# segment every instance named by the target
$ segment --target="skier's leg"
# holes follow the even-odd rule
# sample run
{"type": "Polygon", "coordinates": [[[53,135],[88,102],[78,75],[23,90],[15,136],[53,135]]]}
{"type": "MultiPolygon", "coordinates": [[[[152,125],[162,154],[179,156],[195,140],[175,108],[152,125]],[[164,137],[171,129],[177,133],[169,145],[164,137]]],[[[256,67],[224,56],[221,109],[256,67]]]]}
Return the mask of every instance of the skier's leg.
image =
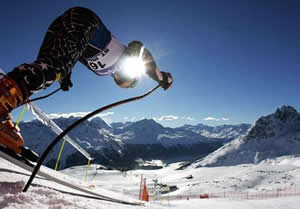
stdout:
{"type": "Polygon", "coordinates": [[[22,93],[16,82],[9,77],[2,74],[0,76],[0,143],[1,145],[10,149],[19,154],[22,152],[21,148],[24,144],[24,140],[18,132],[18,131],[15,127],[10,114],[9,113],[12,109],[16,107],[24,98],[22,93]]]}
{"type": "Polygon", "coordinates": [[[18,153],[21,153],[21,148],[24,144],[23,138],[14,126],[10,117],[8,117],[10,111],[15,108],[35,92],[48,87],[59,77],[63,79],[69,76],[73,67],[84,51],[92,34],[99,24],[99,19],[94,13],[87,9],[77,7],[68,10],[61,16],[56,19],[50,26],[47,32],[36,61],[29,64],[23,64],[17,67],[0,79],[0,116],[1,120],[0,125],[0,144],[1,144],[18,153]]]}
{"type": "Polygon", "coordinates": [[[93,33],[99,25],[100,19],[91,11],[85,8],[77,7],[68,10],[62,15],[57,18],[50,26],[47,32],[41,47],[36,61],[30,64],[24,64],[16,68],[8,74],[11,77],[18,83],[22,82],[26,84],[29,91],[29,95],[33,94],[36,91],[49,87],[56,79],[60,75],[62,80],[63,79],[70,75],[75,64],[82,55],[93,33]]]}

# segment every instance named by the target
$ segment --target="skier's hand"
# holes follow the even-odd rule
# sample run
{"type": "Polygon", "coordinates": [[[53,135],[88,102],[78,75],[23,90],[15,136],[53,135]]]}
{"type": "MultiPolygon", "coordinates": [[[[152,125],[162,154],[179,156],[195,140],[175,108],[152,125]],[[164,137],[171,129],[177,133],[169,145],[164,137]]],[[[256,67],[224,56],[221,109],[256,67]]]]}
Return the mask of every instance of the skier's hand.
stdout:
{"type": "Polygon", "coordinates": [[[165,72],[161,71],[162,76],[162,80],[159,82],[161,86],[164,90],[166,90],[172,85],[173,81],[172,75],[168,72],[165,72]]]}
{"type": "Polygon", "coordinates": [[[72,87],[73,85],[70,78],[72,76],[67,76],[67,77],[59,81],[61,88],[63,91],[69,91],[72,87]]]}

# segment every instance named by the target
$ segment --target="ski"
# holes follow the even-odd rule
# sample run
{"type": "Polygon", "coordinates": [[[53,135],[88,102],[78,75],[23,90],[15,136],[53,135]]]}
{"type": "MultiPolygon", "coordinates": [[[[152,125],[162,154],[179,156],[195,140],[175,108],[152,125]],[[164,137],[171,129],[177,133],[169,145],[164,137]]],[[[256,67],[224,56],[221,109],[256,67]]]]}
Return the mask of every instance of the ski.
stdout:
{"type": "MultiPolygon", "coordinates": [[[[125,201],[114,198],[99,194],[99,193],[90,190],[74,184],[74,182],[70,183],[65,180],[48,174],[49,173],[54,172],[56,172],[49,168],[43,167],[43,170],[39,170],[38,175],[56,183],[80,192],[84,193],[85,194],[80,194],[72,192],[65,191],[58,189],[46,186],[44,186],[40,185],[40,186],[53,189],[54,190],[62,193],[74,195],[83,197],[87,198],[96,199],[100,200],[113,202],[123,204],[134,205],[138,206],[139,205],[145,205],[141,202],[135,202],[125,201]]],[[[30,172],[32,172],[34,168],[35,165],[31,162],[23,157],[12,152],[1,146],[0,147],[0,157],[1,157],[15,165],[24,169],[30,172]]]]}
{"type": "Polygon", "coordinates": [[[38,187],[45,188],[59,192],[63,194],[65,194],[75,196],[91,199],[95,199],[98,200],[111,202],[123,204],[130,205],[138,206],[142,206],[144,205],[143,203],[123,201],[124,200],[113,200],[105,198],[99,197],[88,195],[76,193],[62,190],[58,189],[52,187],[39,184],[33,183],[32,186],[34,187],[38,187]]]}
{"type": "MultiPolygon", "coordinates": [[[[30,167],[34,167],[34,164],[29,160],[25,157],[19,154],[17,154],[10,150],[4,147],[0,144],[0,151],[19,161],[24,163],[25,164],[30,167]]],[[[0,155],[2,156],[1,153],[0,155]]]]}

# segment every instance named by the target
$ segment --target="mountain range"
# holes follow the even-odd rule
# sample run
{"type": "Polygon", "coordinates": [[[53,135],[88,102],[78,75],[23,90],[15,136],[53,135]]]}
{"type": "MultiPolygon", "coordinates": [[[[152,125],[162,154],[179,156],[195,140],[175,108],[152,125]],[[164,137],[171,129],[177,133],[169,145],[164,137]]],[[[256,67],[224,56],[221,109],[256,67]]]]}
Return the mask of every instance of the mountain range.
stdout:
{"type": "MultiPolygon", "coordinates": [[[[133,168],[137,165],[136,160],[141,159],[159,159],[172,162],[185,159],[198,159],[212,152],[222,146],[229,141],[246,133],[251,124],[229,125],[225,125],[214,127],[201,124],[195,125],[187,125],[176,128],[171,128],[165,127],[151,119],[146,119],[134,122],[116,123],[108,124],[98,117],[83,123],[70,132],[69,136],[79,144],[95,158],[94,163],[102,164],[107,166],[133,168]]],[[[20,123],[21,132],[25,140],[25,145],[31,148],[40,155],[57,135],[53,131],[36,119],[31,121],[20,123]]],[[[59,168],[63,168],[78,165],[86,164],[87,160],[70,145],[66,143],[61,159],[59,168]]],[[[70,117],[59,117],[54,120],[63,130],[80,118],[72,116],[70,117]]],[[[46,159],[46,163],[49,167],[53,167],[56,162],[60,145],[59,143],[46,159]]]]}
{"type": "MultiPolygon", "coordinates": [[[[195,167],[212,166],[229,166],[250,163],[258,163],[267,159],[287,155],[295,155],[300,154],[300,114],[292,106],[284,105],[269,115],[260,117],[254,124],[225,125],[213,127],[202,124],[194,125],[186,125],[176,128],[165,127],[151,119],[146,119],[134,122],[117,123],[107,124],[99,117],[86,121],[70,132],[69,136],[76,141],[96,159],[92,162],[116,168],[122,168],[131,169],[135,168],[141,160],[150,160],[157,159],[162,160],[168,163],[180,161],[189,161],[188,165],[195,167]]],[[[26,146],[41,154],[56,136],[50,129],[37,120],[24,122],[19,125],[22,131],[26,146]]],[[[66,143],[59,168],[64,168],[76,165],[86,164],[87,160],[70,145],[66,143]]],[[[59,117],[54,120],[63,130],[80,118],[71,116],[71,117],[59,117]]],[[[45,161],[49,167],[53,167],[56,161],[60,145],[58,145],[50,154],[45,161]]]]}

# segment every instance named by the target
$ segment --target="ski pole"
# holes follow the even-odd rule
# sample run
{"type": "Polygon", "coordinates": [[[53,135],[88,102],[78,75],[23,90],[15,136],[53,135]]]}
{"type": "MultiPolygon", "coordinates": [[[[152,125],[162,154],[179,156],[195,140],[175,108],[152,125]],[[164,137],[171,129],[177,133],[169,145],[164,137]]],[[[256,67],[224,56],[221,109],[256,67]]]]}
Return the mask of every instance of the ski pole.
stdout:
{"type": "Polygon", "coordinates": [[[44,96],[39,97],[29,100],[31,99],[28,99],[22,103],[17,106],[21,106],[28,103],[35,101],[41,100],[51,96],[52,95],[56,93],[62,89],[60,88],[57,89],[50,93],[44,96]]]}
{"type": "Polygon", "coordinates": [[[77,126],[82,122],[90,118],[99,113],[107,110],[117,106],[142,99],[147,96],[154,92],[156,90],[161,86],[159,83],[158,85],[149,91],[142,95],[127,99],[116,102],[100,108],[88,114],[82,118],[76,121],[68,127],[59,135],[58,135],[46,149],[41,156],[38,161],[28,181],[23,190],[23,192],[26,192],[31,184],[36,175],[40,168],[43,162],[49,153],[56,144],[73,129],[77,126]]]}

